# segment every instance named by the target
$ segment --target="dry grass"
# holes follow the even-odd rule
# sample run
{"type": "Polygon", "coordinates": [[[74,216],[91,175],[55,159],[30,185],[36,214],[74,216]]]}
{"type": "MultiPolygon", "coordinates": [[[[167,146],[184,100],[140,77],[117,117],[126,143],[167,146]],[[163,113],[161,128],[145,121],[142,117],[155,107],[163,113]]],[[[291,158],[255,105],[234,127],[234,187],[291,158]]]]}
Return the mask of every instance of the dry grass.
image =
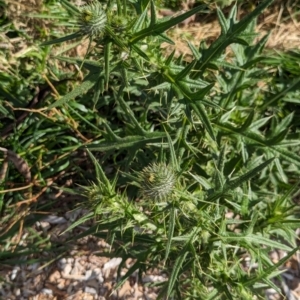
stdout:
{"type": "MultiPolygon", "coordinates": [[[[260,37],[272,31],[267,44],[267,48],[279,50],[295,49],[300,47],[300,1],[288,0],[290,1],[282,1],[278,0],[267,10],[263,14],[260,18],[257,27],[257,31],[260,37]]],[[[210,15],[201,15],[194,21],[192,20],[187,24],[173,28],[169,33],[175,42],[175,48],[178,54],[189,54],[190,52],[186,42],[188,40],[198,45],[200,41],[205,40],[208,44],[217,38],[220,33],[220,27],[216,15],[213,11],[210,15]]],[[[39,35],[35,28],[42,28],[47,32],[47,27],[53,24],[48,20],[34,19],[26,16],[26,14],[41,12],[43,6],[41,0],[22,0],[18,1],[10,0],[6,0],[8,5],[7,14],[10,19],[14,21],[15,27],[25,29],[28,34],[35,38],[39,35]]],[[[240,17],[247,14],[247,10],[241,5],[238,12],[240,17]]],[[[168,51],[173,50],[173,46],[163,45],[168,51]]],[[[75,0],[76,5],[81,5],[83,1],[75,0]]],[[[21,46],[26,47],[25,43],[21,43],[18,48],[21,46]]],[[[167,14],[176,13],[166,10],[167,14]]],[[[187,8],[186,2],[183,8],[187,8]]]]}
{"type": "MultiPolygon", "coordinates": [[[[269,39],[266,46],[269,49],[281,50],[300,49],[300,3],[297,1],[288,1],[284,5],[282,1],[276,1],[258,20],[257,28],[258,38],[262,37],[271,31],[269,39]]],[[[187,40],[197,45],[204,39],[208,44],[219,36],[220,32],[220,28],[216,14],[213,13],[206,16],[201,16],[194,22],[190,22],[189,24],[174,28],[170,33],[175,43],[175,47],[165,44],[164,47],[169,52],[176,48],[176,54],[190,54],[190,50],[187,45],[187,40]]],[[[247,13],[241,6],[238,13],[240,17],[241,17],[247,13]]]]}

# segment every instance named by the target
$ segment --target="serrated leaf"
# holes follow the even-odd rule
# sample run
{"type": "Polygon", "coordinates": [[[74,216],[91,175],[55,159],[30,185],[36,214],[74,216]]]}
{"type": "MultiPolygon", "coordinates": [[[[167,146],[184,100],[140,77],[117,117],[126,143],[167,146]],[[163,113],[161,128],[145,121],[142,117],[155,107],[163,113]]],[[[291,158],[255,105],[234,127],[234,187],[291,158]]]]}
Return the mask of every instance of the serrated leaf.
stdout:
{"type": "Polygon", "coordinates": [[[271,146],[279,144],[280,142],[284,140],[289,130],[290,129],[285,129],[287,130],[284,130],[278,134],[276,136],[265,141],[266,145],[271,146]]]}
{"type": "Polygon", "coordinates": [[[227,22],[227,21],[223,13],[220,9],[221,8],[217,7],[217,11],[218,19],[221,29],[222,34],[226,34],[229,28],[227,22]]]}
{"type": "Polygon", "coordinates": [[[284,149],[279,146],[272,146],[274,147],[270,147],[270,151],[272,151],[274,153],[279,154],[284,158],[297,166],[300,166],[300,156],[295,153],[290,151],[286,149],[284,149]]]}
{"type": "Polygon", "coordinates": [[[80,12],[80,10],[75,6],[71,4],[72,3],[66,0],[60,0],[60,1],[65,8],[70,12],[76,15],[76,14],[80,12]]]}
{"type": "MultiPolygon", "coordinates": [[[[228,45],[232,44],[238,37],[257,16],[267,7],[274,1],[272,0],[266,0],[257,6],[255,10],[248,14],[239,22],[231,26],[226,35],[222,34],[219,37],[209,48],[202,51],[202,56],[195,66],[195,69],[201,72],[195,73],[194,77],[199,76],[204,72],[211,61],[215,59],[226,49],[228,45]]],[[[239,42],[246,43],[244,40],[236,40],[239,42]]]]}
{"type": "Polygon", "coordinates": [[[146,145],[149,143],[157,141],[157,142],[162,140],[160,139],[167,136],[164,134],[159,134],[161,135],[151,137],[137,136],[130,136],[125,138],[121,138],[120,137],[118,141],[106,142],[99,142],[101,143],[95,145],[91,144],[86,147],[92,151],[101,151],[103,152],[111,150],[122,149],[126,149],[132,147],[141,147],[146,145]]]}
{"type": "Polygon", "coordinates": [[[243,132],[247,130],[250,125],[252,124],[254,116],[254,110],[252,110],[247,118],[244,122],[244,123],[238,130],[239,132],[243,132]]]}
{"type": "Polygon", "coordinates": [[[275,241],[257,234],[250,234],[246,235],[240,234],[235,234],[233,237],[231,234],[223,237],[224,241],[228,242],[233,241],[245,242],[246,243],[250,245],[256,244],[257,245],[262,245],[270,247],[273,249],[279,249],[287,251],[291,251],[291,247],[288,246],[280,242],[275,241]]]}
{"type": "Polygon", "coordinates": [[[272,162],[275,158],[271,158],[246,173],[238,177],[240,178],[233,180],[232,180],[227,183],[226,184],[223,190],[224,191],[228,191],[229,189],[233,189],[240,186],[243,183],[247,181],[257,174],[261,171],[272,162]]]}
{"type": "Polygon", "coordinates": [[[137,32],[138,31],[142,30],[143,25],[145,22],[147,15],[148,12],[146,8],[141,15],[140,13],[140,16],[139,17],[133,25],[132,28],[133,33],[137,32]]]}
{"type": "Polygon", "coordinates": [[[78,31],[79,32],[76,32],[72,34],[59,38],[44,42],[39,46],[45,46],[55,44],[61,43],[67,41],[78,38],[82,38],[83,36],[82,32],[78,31]]]}
{"type": "Polygon", "coordinates": [[[180,167],[177,160],[176,155],[175,149],[174,148],[173,143],[170,136],[169,135],[167,131],[165,131],[168,141],[169,148],[171,157],[172,167],[178,172],[180,171],[180,167]]]}
{"type": "Polygon", "coordinates": [[[191,93],[189,98],[193,101],[200,101],[198,100],[202,101],[203,99],[209,91],[213,88],[214,84],[215,83],[212,83],[210,84],[205,87],[194,93],[191,93]]]}
{"type": "Polygon", "coordinates": [[[282,119],[280,123],[276,126],[275,131],[275,132],[277,135],[279,131],[280,132],[286,129],[291,123],[294,117],[294,112],[289,113],[286,117],[282,119]]]}
{"type": "Polygon", "coordinates": [[[156,35],[160,34],[164,32],[170,28],[180,23],[186,19],[199,12],[203,10],[204,6],[198,6],[181,15],[164,22],[158,23],[153,26],[150,26],[134,34],[130,42],[132,45],[137,43],[136,42],[148,36],[156,35]]]}
{"type": "MultiPolygon", "coordinates": [[[[270,274],[275,271],[280,267],[286,263],[300,248],[300,247],[296,247],[285,256],[281,259],[275,264],[271,266],[264,270],[261,274],[255,275],[250,279],[245,282],[245,286],[253,286],[253,284],[264,278],[268,277],[269,275],[270,274]]],[[[276,247],[275,248],[276,250],[276,247]]]]}
{"type": "Polygon", "coordinates": [[[195,64],[195,61],[194,61],[190,63],[189,63],[182,71],[175,76],[175,80],[178,80],[179,81],[183,79],[188,75],[190,74],[195,64]]]}
{"type": "Polygon", "coordinates": [[[212,139],[215,141],[216,141],[215,135],[211,124],[209,119],[205,111],[205,109],[203,105],[201,103],[197,102],[195,103],[190,103],[190,105],[194,110],[200,119],[203,125],[212,139]]]}
{"type": "Polygon", "coordinates": [[[188,253],[188,251],[184,249],[183,250],[182,252],[176,260],[173,267],[172,272],[170,275],[168,283],[166,294],[168,298],[170,296],[172,291],[175,284],[178,279],[178,275],[188,253]]]}
{"type": "Polygon", "coordinates": [[[300,78],[296,78],[298,79],[294,79],[286,88],[275,95],[273,95],[267,99],[261,108],[263,110],[271,106],[272,104],[281,100],[289,93],[300,88],[300,78]]]}
{"type": "Polygon", "coordinates": [[[83,82],[69,93],[58,100],[49,106],[48,109],[50,109],[61,106],[71,100],[76,98],[76,97],[85,93],[91,88],[94,86],[97,81],[99,77],[99,74],[92,73],[87,76],[83,82]]]}
{"type": "Polygon", "coordinates": [[[273,116],[268,116],[270,117],[265,117],[255,121],[249,126],[249,130],[254,129],[252,130],[256,130],[260,128],[266,124],[272,117],[273,116]]]}
{"type": "Polygon", "coordinates": [[[173,204],[170,211],[169,220],[169,224],[167,238],[167,242],[166,246],[165,255],[164,261],[166,262],[169,256],[170,251],[173,237],[175,225],[176,211],[176,210],[173,204]]]}
{"type": "Polygon", "coordinates": [[[152,26],[156,25],[157,21],[156,8],[155,4],[153,0],[151,0],[150,3],[151,12],[150,10],[151,16],[150,27],[154,27],[152,26]]]}
{"type": "Polygon", "coordinates": [[[193,55],[196,59],[197,60],[199,60],[201,58],[201,54],[197,48],[188,40],[187,42],[190,49],[193,55]]]}

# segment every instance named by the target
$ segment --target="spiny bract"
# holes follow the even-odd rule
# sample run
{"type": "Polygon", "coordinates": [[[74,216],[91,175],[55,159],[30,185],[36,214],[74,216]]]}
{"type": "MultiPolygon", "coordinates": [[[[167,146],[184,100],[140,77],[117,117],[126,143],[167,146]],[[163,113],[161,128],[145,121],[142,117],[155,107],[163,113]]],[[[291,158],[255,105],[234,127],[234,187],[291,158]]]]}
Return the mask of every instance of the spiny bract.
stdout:
{"type": "Polygon", "coordinates": [[[144,168],[140,173],[140,184],[141,188],[140,192],[141,196],[154,201],[160,200],[164,200],[171,195],[174,186],[176,181],[176,176],[174,170],[169,166],[163,163],[157,163],[159,164],[154,163],[144,168]]]}
{"type": "Polygon", "coordinates": [[[106,25],[107,21],[107,16],[102,6],[99,2],[92,2],[91,4],[81,7],[80,10],[78,17],[78,22],[80,27],[80,31],[85,35],[93,36],[98,35],[102,33],[106,25]]]}

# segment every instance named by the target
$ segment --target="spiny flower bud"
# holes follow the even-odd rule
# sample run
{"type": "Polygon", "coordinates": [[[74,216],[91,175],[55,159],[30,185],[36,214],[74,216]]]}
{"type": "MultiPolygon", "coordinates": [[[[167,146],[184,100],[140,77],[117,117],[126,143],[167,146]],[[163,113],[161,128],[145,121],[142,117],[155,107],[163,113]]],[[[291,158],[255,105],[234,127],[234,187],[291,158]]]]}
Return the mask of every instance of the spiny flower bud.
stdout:
{"type": "Polygon", "coordinates": [[[140,173],[140,185],[141,187],[140,194],[144,197],[151,200],[158,201],[165,200],[169,196],[170,196],[173,190],[176,180],[176,176],[174,170],[170,167],[163,163],[157,163],[159,164],[154,163],[144,168],[140,173]]]}
{"type": "Polygon", "coordinates": [[[80,31],[85,35],[93,36],[98,35],[102,33],[106,25],[107,21],[107,17],[106,13],[103,9],[102,5],[98,2],[92,2],[92,3],[84,6],[80,8],[80,11],[78,17],[78,22],[80,27],[80,31]]]}

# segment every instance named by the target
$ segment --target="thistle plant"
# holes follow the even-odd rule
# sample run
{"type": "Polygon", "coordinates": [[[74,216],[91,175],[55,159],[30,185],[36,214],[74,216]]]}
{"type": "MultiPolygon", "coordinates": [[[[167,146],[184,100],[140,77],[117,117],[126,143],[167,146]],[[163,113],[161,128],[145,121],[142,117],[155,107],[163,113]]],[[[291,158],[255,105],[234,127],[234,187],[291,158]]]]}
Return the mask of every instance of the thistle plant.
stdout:
{"type": "MultiPolygon", "coordinates": [[[[299,224],[299,209],[291,201],[298,191],[298,179],[300,172],[300,138],[295,113],[290,105],[299,95],[299,77],[281,81],[277,75],[279,61],[270,60],[263,51],[268,35],[256,41],[255,20],[273,0],[265,0],[241,20],[237,19],[237,5],[226,17],[221,9],[216,9],[222,34],[208,46],[205,41],[187,42],[191,52],[190,59],[160,50],[163,42],[174,44],[167,31],[194,14],[201,13],[203,7],[199,6],[177,17],[158,19],[155,1],[110,1],[104,9],[96,2],[81,8],[75,7],[65,0],[60,1],[71,15],[79,16],[78,31],[73,34],[43,43],[48,46],[75,38],[82,39],[86,35],[95,42],[95,48],[85,58],[58,56],[58,60],[81,67],[84,80],[69,92],[63,89],[56,99],[48,98],[45,107],[64,130],[59,141],[51,142],[49,153],[55,153],[56,149],[67,149],[72,154],[62,156],[65,161],[59,161],[59,172],[67,170],[81,175],[78,180],[89,200],[79,205],[89,206],[91,213],[82,219],[95,218],[96,225],[80,236],[92,234],[108,240],[112,244],[113,254],[122,257],[119,273],[127,258],[133,258],[135,263],[123,277],[119,276],[117,288],[138,269],[141,276],[151,268],[158,267],[167,275],[168,281],[161,284],[158,298],[191,299],[251,299],[263,297],[263,289],[270,286],[281,292],[271,279],[280,276],[277,268],[297,251],[294,228],[299,224]],[[80,151],[87,152],[95,167],[95,171],[73,161],[80,151]],[[267,254],[274,249],[282,249],[287,255],[274,266],[267,254]],[[245,257],[259,267],[248,270],[245,266],[245,257]],[[62,122],[60,111],[69,117],[69,122],[62,122]]],[[[33,136],[42,136],[41,127],[51,122],[41,114],[36,117],[40,123],[28,121],[24,130],[33,136]]],[[[31,145],[26,137],[20,136],[18,145],[31,145]]],[[[48,74],[60,74],[50,68],[48,74]]],[[[53,173],[45,167],[45,176],[53,173]]],[[[46,149],[37,143],[36,149],[46,149]]]]}
{"type": "MultiPolygon", "coordinates": [[[[294,178],[288,164],[295,164],[300,167],[298,158],[289,149],[291,144],[287,127],[292,123],[292,115],[285,112],[282,120],[275,112],[273,120],[263,115],[270,112],[269,105],[281,100],[274,100],[256,87],[263,75],[258,62],[263,60],[262,52],[267,36],[260,39],[257,44],[253,44],[255,36],[255,19],[272,1],[266,0],[243,19],[238,22],[236,5],[227,19],[218,8],[221,30],[221,36],[209,46],[201,42],[199,47],[189,43],[193,59],[186,62],[183,57],[175,57],[175,51],[168,55],[159,50],[162,42],[174,43],[165,33],[168,29],[201,10],[201,6],[174,18],[157,20],[155,1],[136,1],[131,9],[124,3],[117,2],[116,21],[108,13],[104,36],[91,35],[102,46],[94,51],[98,60],[59,58],[70,63],[82,64],[88,73],[83,84],[72,91],[72,98],[67,94],[51,105],[50,109],[64,106],[69,107],[73,97],[92,92],[88,98],[81,96],[85,107],[90,105],[85,99],[93,99],[94,108],[102,113],[98,122],[99,138],[86,145],[90,152],[104,154],[100,162],[93,160],[98,171],[99,191],[108,185],[112,201],[100,199],[92,208],[95,214],[100,216],[102,232],[95,229],[95,236],[118,239],[118,243],[127,246],[117,251],[124,263],[128,257],[136,258],[136,264],[118,281],[117,288],[139,267],[140,274],[159,264],[168,275],[168,282],[163,285],[159,297],[176,297],[180,299],[241,299],[251,299],[262,294],[259,287],[274,286],[270,278],[279,275],[268,259],[268,251],[277,247],[289,253],[282,263],[296,251],[295,244],[289,237],[293,236],[293,225],[296,221],[296,211],[290,200],[295,188],[286,178],[294,178]],[[245,254],[261,266],[253,273],[248,273],[242,264],[245,254]],[[113,178],[106,174],[100,165],[106,165],[106,160],[114,160],[118,170],[113,178]],[[225,51],[230,45],[232,52],[230,62],[226,60],[225,51]],[[289,213],[278,215],[278,206],[289,213]],[[267,126],[273,126],[272,133],[265,134],[267,126]],[[288,186],[289,192],[282,188],[282,181],[288,186]],[[137,201],[141,197],[147,201],[137,201]]],[[[91,15],[88,8],[83,8],[83,24],[90,22],[91,15]]],[[[283,88],[282,95],[289,92],[288,88],[283,88]]]]}

